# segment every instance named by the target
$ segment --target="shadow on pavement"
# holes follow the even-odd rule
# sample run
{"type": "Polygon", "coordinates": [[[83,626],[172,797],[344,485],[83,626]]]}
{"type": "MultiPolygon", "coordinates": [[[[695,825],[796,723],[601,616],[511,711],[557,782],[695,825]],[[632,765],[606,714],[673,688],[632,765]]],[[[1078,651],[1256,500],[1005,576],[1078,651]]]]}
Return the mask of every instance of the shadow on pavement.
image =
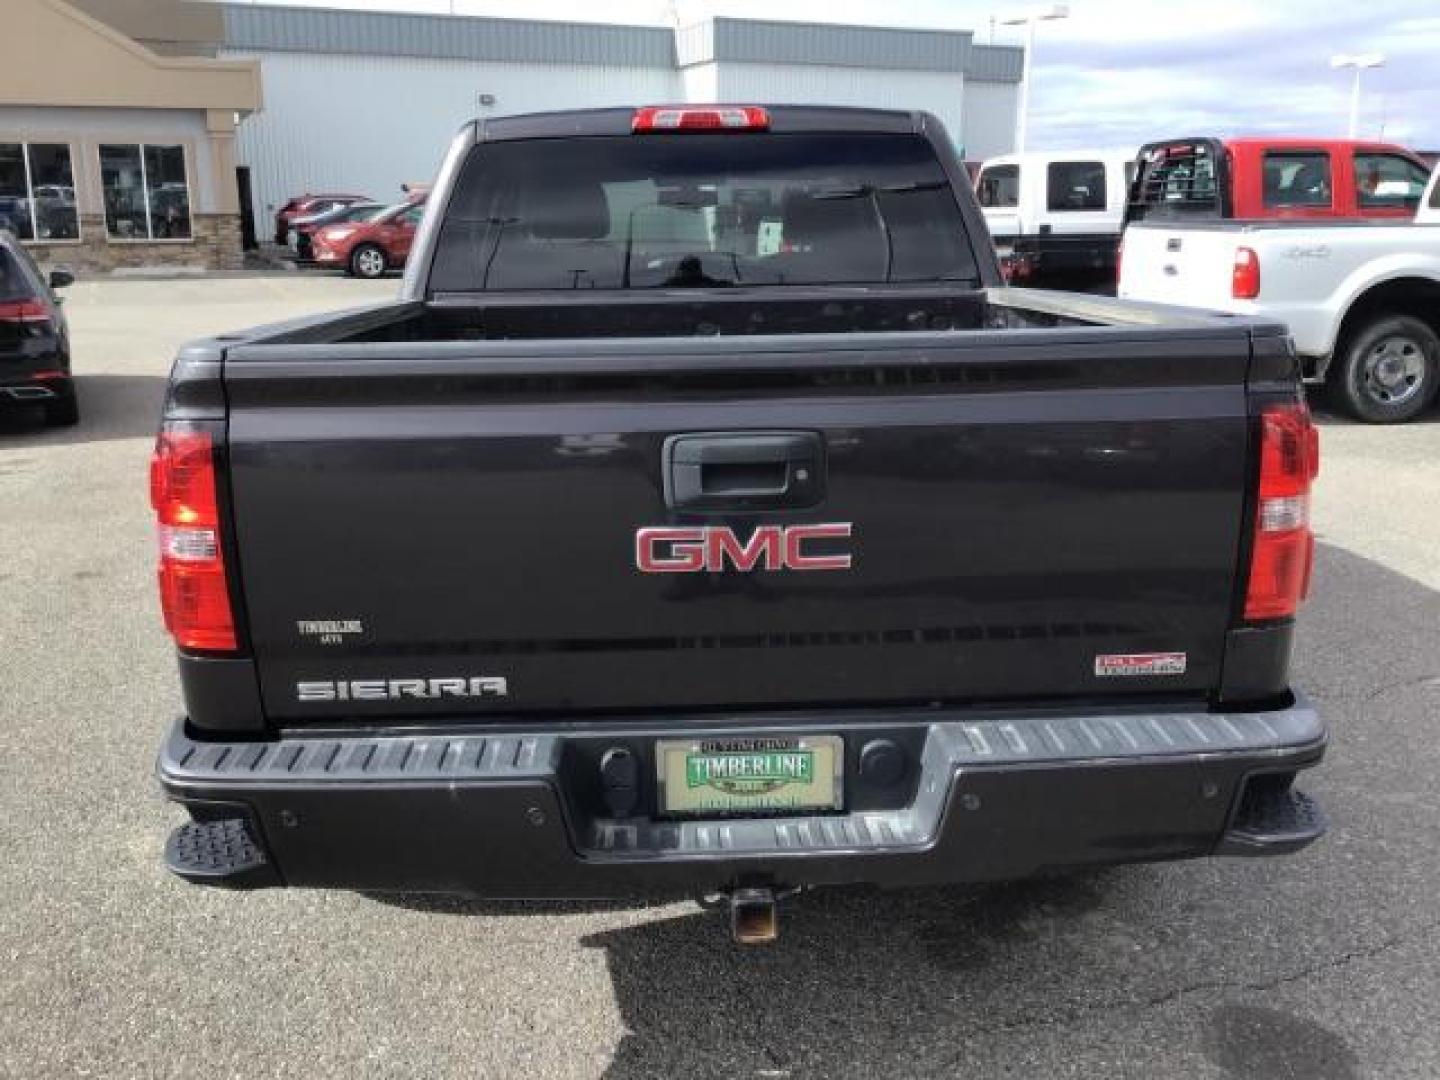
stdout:
{"type": "Polygon", "coordinates": [[[1225,1070],[1226,1076],[1262,1079],[1291,1076],[1308,1080],[1353,1080],[1360,1076],[1358,1057],[1344,1040],[1322,1026],[1273,1008],[1254,1006],[1226,1006],[1216,1010],[1209,1029],[1208,1056],[1225,1070]]]}
{"type": "Polygon", "coordinates": [[[80,407],[80,423],[70,428],[50,428],[45,425],[39,408],[7,408],[0,412],[0,447],[15,446],[71,445],[153,435],[158,426],[169,375],[148,375],[82,374],[75,377],[80,407]]]}
{"type": "Polygon", "coordinates": [[[1126,871],[1093,871],[1082,874],[999,885],[884,892],[859,888],[816,890],[782,906],[780,938],[771,946],[743,949],[731,944],[725,919],[705,912],[602,932],[583,939],[586,946],[604,949],[626,1031],[606,1075],[612,1080],[669,1076],[905,1076],[936,1071],[906,1049],[911,1040],[933,1042],[937,1026],[950,1032],[940,1040],[958,1058],[972,1029],[1026,1019],[1028,992],[1007,992],[1013,980],[1041,978],[1059,985],[1077,977],[1077,970],[1046,972],[1032,967],[1037,955],[1071,952],[1090,931],[1088,919],[1106,903],[1108,885],[1126,871]],[[956,997],[967,1003],[966,1015],[955,1022],[956,997]]]}

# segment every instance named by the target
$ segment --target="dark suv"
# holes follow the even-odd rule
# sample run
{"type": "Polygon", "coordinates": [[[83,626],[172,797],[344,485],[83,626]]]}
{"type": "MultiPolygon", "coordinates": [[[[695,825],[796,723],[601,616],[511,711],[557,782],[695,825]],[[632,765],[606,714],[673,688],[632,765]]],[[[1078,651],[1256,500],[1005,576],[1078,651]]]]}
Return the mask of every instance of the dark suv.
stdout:
{"type": "Polygon", "coordinates": [[[46,422],[55,426],[74,425],[79,419],[78,403],[71,375],[68,327],[54,290],[70,284],[74,278],[68,272],[55,270],[46,279],[27,252],[11,234],[0,229],[0,409],[26,405],[43,407],[46,422]]]}

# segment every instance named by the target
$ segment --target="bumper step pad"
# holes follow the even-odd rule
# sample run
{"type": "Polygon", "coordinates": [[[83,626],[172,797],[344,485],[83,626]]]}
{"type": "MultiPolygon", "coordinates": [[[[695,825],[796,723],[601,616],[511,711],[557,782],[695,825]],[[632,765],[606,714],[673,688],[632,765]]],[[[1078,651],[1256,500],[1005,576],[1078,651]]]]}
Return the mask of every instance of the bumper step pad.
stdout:
{"type": "Polygon", "coordinates": [[[249,823],[241,817],[188,823],[172,831],[165,848],[165,858],[168,868],[177,875],[191,882],[238,889],[258,888],[278,884],[278,876],[251,835],[249,823]]]}
{"type": "Polygon", "coordinates": [[[1328,827],[1328,820],[1317,802],[1300,790],[1250,787],[1246,790],[1233,823],[1221,841],[1216,854],[1232,856],[1270,856],[1299,850],[1323,836],[1328,827]]]}

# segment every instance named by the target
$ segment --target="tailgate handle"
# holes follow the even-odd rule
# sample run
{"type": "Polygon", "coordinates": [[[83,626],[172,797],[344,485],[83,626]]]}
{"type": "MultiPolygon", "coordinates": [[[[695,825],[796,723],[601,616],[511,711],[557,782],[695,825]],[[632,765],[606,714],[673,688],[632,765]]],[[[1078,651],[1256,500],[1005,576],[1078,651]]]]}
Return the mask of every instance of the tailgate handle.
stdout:
{"type": "Polygon", "coordinates": [[[666,438],[662,453],[663,480],[666,503],[673,510],[724,511],[804,508],[816,505],[824,496],[824,444],[818,432],[765,432],[683,434],[666,438]]]}

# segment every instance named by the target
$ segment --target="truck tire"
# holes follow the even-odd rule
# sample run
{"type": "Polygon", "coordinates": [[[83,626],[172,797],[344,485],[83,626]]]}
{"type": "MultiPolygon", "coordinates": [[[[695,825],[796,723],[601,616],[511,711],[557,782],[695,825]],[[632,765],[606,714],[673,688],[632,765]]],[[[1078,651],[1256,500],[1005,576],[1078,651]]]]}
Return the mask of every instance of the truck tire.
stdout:
{"type": "Polygon", "coordinates": [[[1357,419],[1367,423],[1383,424],[1407,422],[1423,412],[1433,399],[1440,384],[1440,337],[1427,323],[1410,316],[1383,313],[1358,326],[1343,345],[1330,385],[1338,404],[1357,419]]]}
{"type": "Polygon", "coordinates": [[[353,249],[349,262],[349,271],[354,276],[366,279],[376,279],[382,277],[388,268],[388,261],[383,250],[375,244],[362,244],[353,249]]]}

